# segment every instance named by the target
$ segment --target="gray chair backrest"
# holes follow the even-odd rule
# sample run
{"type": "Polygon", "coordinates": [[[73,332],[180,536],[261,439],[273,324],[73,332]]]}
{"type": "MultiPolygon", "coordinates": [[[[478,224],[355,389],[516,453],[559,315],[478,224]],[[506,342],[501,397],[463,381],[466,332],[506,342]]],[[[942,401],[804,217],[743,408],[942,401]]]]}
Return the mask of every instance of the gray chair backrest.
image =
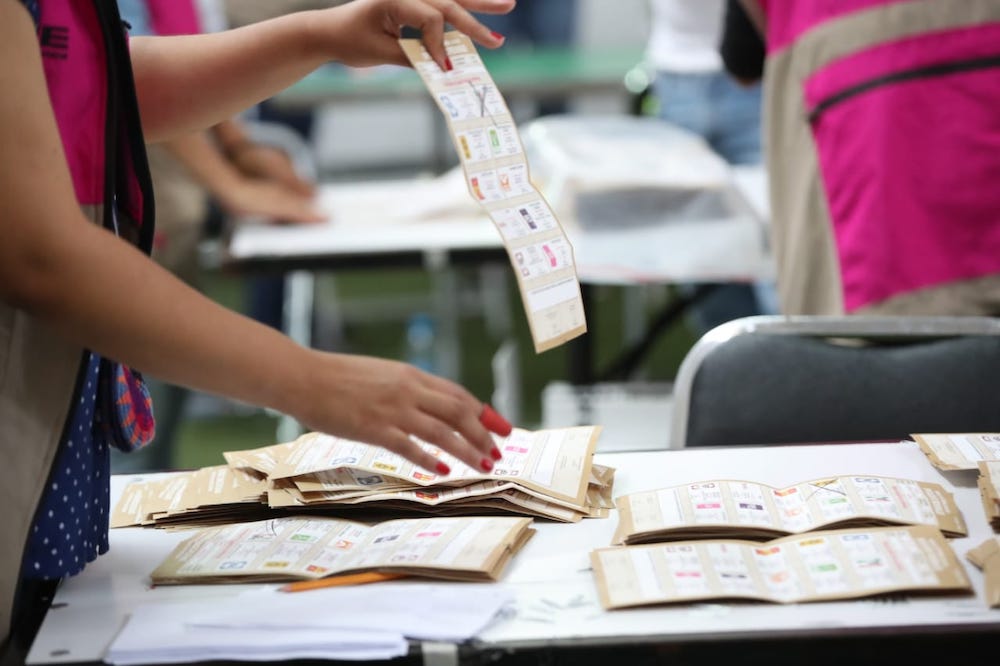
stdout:
{"type": "Polygon", "coordinates": [[[755,316],[730,321],[706,333],[686,355],[676,376],[670,448],[712,445],[746,445],[898,440],[919,432],[1000,432],[1000,319],[981,317],[755,316]]]}

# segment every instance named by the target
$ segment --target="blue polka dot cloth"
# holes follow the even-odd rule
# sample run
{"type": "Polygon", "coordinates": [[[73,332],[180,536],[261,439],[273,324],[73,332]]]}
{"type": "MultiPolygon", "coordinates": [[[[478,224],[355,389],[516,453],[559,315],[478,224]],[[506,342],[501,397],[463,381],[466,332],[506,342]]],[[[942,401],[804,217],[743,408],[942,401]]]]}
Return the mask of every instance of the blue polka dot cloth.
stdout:
{"type": "Polygon", "coordinates": [[[38,0],[21,0],[21,3],[27,8],[31,15],[37,27],[40,20],[40,9],[39,5],[38,0]]]}
{"type": "Polygon", "coordinates": [[[77,574],[91,561],[108,550],[108,533],[110,502],[110,457],[108,445],[94,419],[100,364],[100,356],[91,353],[87,360],[86,377],[70,418],[70,422],[33,526],[23,566],[22,577],[37,579],[56,579],[77,574]]]}

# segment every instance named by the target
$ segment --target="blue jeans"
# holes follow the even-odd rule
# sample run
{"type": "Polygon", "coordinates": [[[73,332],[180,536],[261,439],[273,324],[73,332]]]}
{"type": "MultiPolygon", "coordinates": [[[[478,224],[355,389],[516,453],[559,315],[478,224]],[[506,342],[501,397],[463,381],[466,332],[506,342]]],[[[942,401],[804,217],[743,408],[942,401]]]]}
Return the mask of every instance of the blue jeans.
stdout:
{"type": "MultiPolygon", "coordinates": [[[[703,137],[714,151],[732,164],[759,164],[762,159],[761,124],[761,85],[743,86],[723,72],[701,73],[675,73],[662,71],[657,73],[652,89],[659,106],[658,116],[703,137]]],[[[691,323],[700,334],[720,324],[736,318],[777,312],[775,285],[761,282],[753,285],[729,284],[721,286],[702,299],[692,312],[691,323]]],[[[682,290],[690,291],[690,287],[682,286],[682,290]]]]}
{"type": "Polygon", "coordinates": [[[659,106],[659,117],[702,136],[716,152],[732,164],[759,164],[762,160],[761,125],[761,87],[759,83],[749,87],[736,83],[726,72],[700,73],[682,73],[658,72],[654,81],[653,90],[659,106]]]}

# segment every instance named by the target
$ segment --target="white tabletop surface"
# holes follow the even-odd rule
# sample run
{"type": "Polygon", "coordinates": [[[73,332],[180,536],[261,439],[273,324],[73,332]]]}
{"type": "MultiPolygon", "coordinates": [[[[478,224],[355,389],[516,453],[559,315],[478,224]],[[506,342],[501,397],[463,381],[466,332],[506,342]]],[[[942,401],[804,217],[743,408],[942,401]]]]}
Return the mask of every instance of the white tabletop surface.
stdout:
{"type": "MultiPolygon", "coordinates": [[[[613,642],[625,639],[673,641],[710,637],[717,639],[865,631],[890,628],[896,631],[990,625],[1000,628],[1000,609],[989,609],[984,601],[982,573],[964,559],[967,551],[993,535],[980,502],[975,471],[942,472],[933,467],[914,443],[737,448],[712,448],[596,454],[595,461],[616,468],[614,495],[710,479],[745,479],[781,486],[831,475],[860,474],[893,476],[938,483],[953,493],[969,527],[969,537],[951,540],[975,587],[975,596],[909,597],[890,603],[872,600],[784,605],[708,603],[609,611],[600,607],[587,558],[591,549],[609,545],[617,520],[614,513],[607,519],[589,519],[573,525],[535,521],[538,533],[510,563],[499,583],[515,591],[517,605],[482,633],[476,642],[485,648],[613,642]]],[[[187,533],[131,528],[111,531],[111,551],[62,585],[31,649],[28,664],[99,661],[131,610],[139,603],[198,598],[208,603],[247,589],[238,585],[149,586],[148,574],[187,533]]],[[[114,497],[126,481],[135,477],[114,477],[114,497]]],[[[442,583],[460,591],[462,583],[442,583]]]]}
{"type": "MultiPolygon", "coordinates": [[[[330,216],[327,222],[314,225],[279,226],[264,224],[245,224],[236,229],[227,248],[232,262],[263,261],[288,262],[305,259],[327,258],[333,266],[338,259],[411,252],[427,255],[426,264],[446,261],[445,253],[473,250],[504,250],[502,238],[485,211],[471,198],[458,170],[436,178],[377,181],[321,185],[318,204],[330,216]]],[[[574,250],[578,276],[583,283],[627,284],[690,282],[744,282],[773,277],[765,223],[760,216],[766,213],[765,179],[760,169],[733,172],[735,188],[746,195],[746,214],[719,219],[639,225],[621,224],[599,229],[582,229],[571,220],[560,220],[574,250]]]]}

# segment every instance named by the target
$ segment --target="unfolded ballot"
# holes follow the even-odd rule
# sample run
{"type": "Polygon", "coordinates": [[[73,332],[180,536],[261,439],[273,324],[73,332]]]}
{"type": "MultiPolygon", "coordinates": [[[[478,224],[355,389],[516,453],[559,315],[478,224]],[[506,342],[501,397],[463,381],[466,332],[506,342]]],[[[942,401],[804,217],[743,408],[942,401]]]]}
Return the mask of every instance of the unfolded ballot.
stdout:
{"type": "Polygon", "coordinates": [[[710,480],[625,495],[616,499],[619,521],[612,544],[633,544],[696,538],[722,537],[760,539],[838,527],[897,525],[929,525],[949,536],[964,536],[967,532],[966,524],[951,494],[938,484],[890,477],[852,475],[816,479],[781,488],[740,480],[710,480]]]}
{"type": "Polygon", "coordinates": [[[580,426],[534,431],[515,429],[507,438],[494,437],[503,457],[489,473],[473,469],[441,450],[423,442],[417,442],[451,469],[451,474],[442,476],[423,470],[397,454],[373,445],[311,432],[291,442],[223,454],[227,464],[128,484],[112,513],[111,526],[194,527],[304,513],[324,515],[410,513],[429,515],[463,515],[509,513],[566,522],[607,517],[613,506],[614,469],[592,463],[600,426],[580,426]]]}
{"type": "Polygon", "coordinates": [[[372,525],[335,518],[290,516],[280,518],[201,529],[179,544],[151,574],[153,584],[276,582],[317,579],[339,574],[373,571],[464,581],[492,581],[497,579],[508,562],[534,533],[530,518],[495,516],[425,518],[392,520],[372,525]]]}
{"type": "Polygon", "coordinates": [[[718,599],[741,599],[783,603],[792,603],[849,599],[892,593],[909,592],[972,594],[972,587],[964,568],[938,528],[921,526],[831,530],[792,535],[761,543],[742,540],[703,540],[603,548],[591,552],[591,561],[602,605],[608,609],[718,599]]]}
{"type": "Polygon", "coordinates": [[[910,435],[935,467],[943,470],[976,469],[980,461],[1000,460],[1000,433],[924,433],[910,435]]]}
{"type": "Polygon", "coordinates": [[[536,352],[545,351],[587,332],[584,306],[573,249],[553,210],[532,182],[525,153],[513,116],[470,39],[458,31],[447,31],[444,36],[444,44],[452,67],[445,72],[435,63],[419,39],[400,39],[400,45],[441,111],[461,162],[469,194],[489,215],[504,242],[520,291],[536,352]]]}

